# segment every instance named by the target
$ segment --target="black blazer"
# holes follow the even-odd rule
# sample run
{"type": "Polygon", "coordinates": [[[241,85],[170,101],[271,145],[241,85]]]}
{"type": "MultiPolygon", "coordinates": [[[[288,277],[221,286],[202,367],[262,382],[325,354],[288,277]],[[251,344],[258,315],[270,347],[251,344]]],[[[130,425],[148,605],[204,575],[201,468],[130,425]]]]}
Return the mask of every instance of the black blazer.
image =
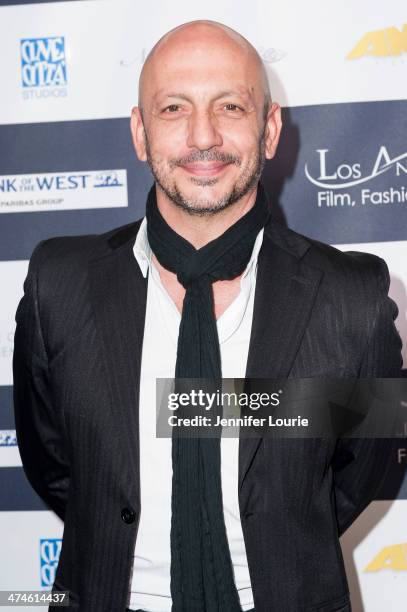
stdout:
{"type": "MultiPolygon", "coordinates": [[[[14,359],[14,393],[17,436],[24,468],[33,488],[65,522],[63,542],[54,590],[70,590],[70,610],[89,612],[125,612],[140,513],[138,415],[139,380],[147,286],[132,251],[140,221],[100,235],[53,238],[39,243],[31,258],[23,296],[17,310],[14,359]]],[[[339,537],[373,498],[389,466],[389,440],[279,439],[239,439],[239,504],[256,612],[346,612],[351,611],[339,537]]],[[[401,342],[393,322],[398,310],[387,294],[390,279],[385,262],[376,256],[359,253],[344,253],[271,222],[267,225],[259,257],[253,320],[246,375],[259,378],[331,376],[381,377],[401,375],[401,342]]]]}

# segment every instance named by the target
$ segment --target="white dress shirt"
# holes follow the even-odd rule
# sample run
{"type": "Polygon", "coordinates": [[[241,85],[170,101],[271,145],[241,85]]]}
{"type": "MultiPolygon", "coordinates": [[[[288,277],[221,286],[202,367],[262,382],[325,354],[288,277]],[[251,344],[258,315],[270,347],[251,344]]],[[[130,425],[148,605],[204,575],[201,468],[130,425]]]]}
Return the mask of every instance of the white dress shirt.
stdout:
{"type": "MultiPolygon", "coordinates": [[[[152,254],[147,237],[147,221],[143,218],[134,246],[134,254],[144,276],[148,276],[146,315],[141,366],[139,412],[141,513],[135,549],[133,571],[130,587],[129,607],[133,609],[141,608],[150,612],[170,612],[172,603],[170,588],[170,565],[171,561],[170,542],[172,473],[171,438],[156,438],[156,378],[174,378],[178,333],[181,316],[173,301],[162,284],[158,271],[151,259],[152,254]]],[[[221,355],[222,373],[223,378],[244,378],[245,374],[252,320],[258,255],[264,234],[262,229],[256,239],[251,258],[241,278],[241,289],[238,295],[218,319],[217,324],[221,355]]],[[[238,438],[221,438],[221,477],[224,515],[236,586],[243,611],[254,607],[245,547],[241,525],[238,498],[238,438]]]]}

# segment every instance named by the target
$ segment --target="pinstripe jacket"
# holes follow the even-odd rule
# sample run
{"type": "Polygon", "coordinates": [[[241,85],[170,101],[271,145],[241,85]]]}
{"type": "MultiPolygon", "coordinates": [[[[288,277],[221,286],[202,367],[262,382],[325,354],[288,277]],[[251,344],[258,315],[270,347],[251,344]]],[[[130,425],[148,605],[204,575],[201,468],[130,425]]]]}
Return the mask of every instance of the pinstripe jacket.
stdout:
{"type": "MultiPolygon", "coordinates": [[[[89,612],[125,612],[140,510],[138,419],[139,380],[147,284],[135,262],[132,249],[139,225],[138,221],[103,234],[54,238],[41,242],[33,252],[17,313],[13,364],[16,430],[24,468],[33,488],[64,521],[63,544],[53,589],[70,591],[70,610],[89,612]]],[[[280,439],[246,439],[239,442],[239,502],[256,612],[347,612],[351,609],[339,538],[374,496],[385,475],[389,460],[389,440],[280,439]]],[[[253,319],[246,376],[261,378],[331,376],[377,377],[398,376],[401,368],[401,341],[393,323],[398,310],[387,294],[390,279],[385,262],[370,254],[340,252],[329,246],[304,237],[272,221],[266,227],[259,257],[253,319]]]]}

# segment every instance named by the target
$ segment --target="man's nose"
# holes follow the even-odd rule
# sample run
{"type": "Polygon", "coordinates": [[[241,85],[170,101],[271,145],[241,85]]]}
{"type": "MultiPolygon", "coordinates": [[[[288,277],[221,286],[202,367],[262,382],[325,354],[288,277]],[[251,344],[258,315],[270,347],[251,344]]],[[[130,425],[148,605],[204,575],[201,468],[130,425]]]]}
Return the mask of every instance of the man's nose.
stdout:
{"type": "Polygon", "coordinates": [[[188,124],[188,131],[187,146],[196,148],[200,150],[206,150],[216,146],[220,146],[224,143],[220,133],[217,128],[216,119],[210,112],[202,110],[200,111],[195,110],[190,116],[188,124]]]}

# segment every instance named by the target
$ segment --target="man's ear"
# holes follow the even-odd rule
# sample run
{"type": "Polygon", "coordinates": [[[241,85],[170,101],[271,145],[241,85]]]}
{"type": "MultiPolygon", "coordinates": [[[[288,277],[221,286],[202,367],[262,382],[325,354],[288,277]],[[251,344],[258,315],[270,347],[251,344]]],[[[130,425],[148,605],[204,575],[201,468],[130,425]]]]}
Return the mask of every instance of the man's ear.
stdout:
{"type": "Polygon", "coordinates": [[[145,140],[145,132],[140,107],[133,107],[130,121],[130,125],[132,136],[133,143],[136,151],[137,156],[140,161],[146,161],[147,159],[145,140]]]}
{"type": "Polygon", "coordinates": [[[279,140],[282,126],[281,112],[281,108],[277,102],[272,102],[268,111],[266,120],[265,143],[265,153],[266,159],[272,159],[275,154],[279,140]]]}

